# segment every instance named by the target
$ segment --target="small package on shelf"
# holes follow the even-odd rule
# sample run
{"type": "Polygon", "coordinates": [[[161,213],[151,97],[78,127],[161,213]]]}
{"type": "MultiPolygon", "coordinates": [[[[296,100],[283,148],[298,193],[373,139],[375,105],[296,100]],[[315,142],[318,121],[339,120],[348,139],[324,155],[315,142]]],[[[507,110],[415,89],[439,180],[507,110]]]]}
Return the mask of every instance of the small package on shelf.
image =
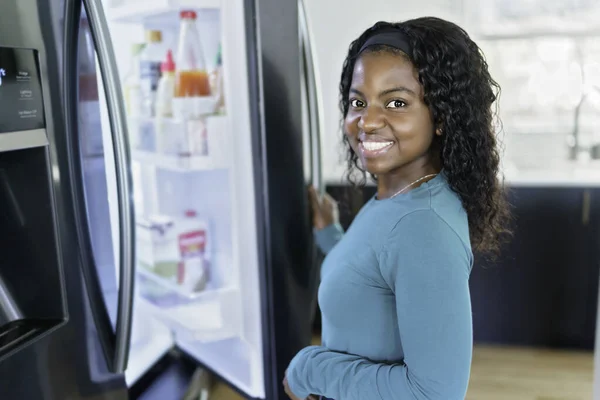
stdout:
{"type": "Polygon", "coordinates": [[[205,289],[209,279],[209,260],[207,248],[208,236],[208,223],[197,218],[194,211],[188,210],[182,218],[174,218],[162,215],[155,215],[144,218],[138,218],[137,229],[137,254],[139,266],[147,273],[151,274],[157,282],[184,295],[192,295],[205,289]]]}
{"type": "Polygon", "coordinates": [[[231,138],[229,134],[231,131],[227,125],[228,118],[224,115],[206,117],[206,141],[210,157],[218,164],[224,165],[231,161],[232,151],[231,138]]]}
{"type": "Polygon", "coordinates": [[[151,119],[145,118],[139,118],[131,117],[128,121],[128,125],[130,144],[132,149],[151,152],[156,151],[157,146],[156,141],[156,135],[154,123],[151,119]]]}

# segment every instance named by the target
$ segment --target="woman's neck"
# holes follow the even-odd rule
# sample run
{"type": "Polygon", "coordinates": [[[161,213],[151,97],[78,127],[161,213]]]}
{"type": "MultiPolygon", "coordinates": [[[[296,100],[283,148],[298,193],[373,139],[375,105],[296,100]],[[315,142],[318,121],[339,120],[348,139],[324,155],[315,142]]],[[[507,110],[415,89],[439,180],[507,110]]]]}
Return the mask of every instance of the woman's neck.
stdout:
{"type": "Polygon", "coordinates": [[[405,193],[418,187],[424,183],[435,177],[427,175],[436,175],[441,171],[441,166],[436,165],[428,160],[430,162],[420,163],[412,163],[404,166],[387,174],[377,176],[377,199],[385,199],[391,197],[401,191],[405,193]]]}

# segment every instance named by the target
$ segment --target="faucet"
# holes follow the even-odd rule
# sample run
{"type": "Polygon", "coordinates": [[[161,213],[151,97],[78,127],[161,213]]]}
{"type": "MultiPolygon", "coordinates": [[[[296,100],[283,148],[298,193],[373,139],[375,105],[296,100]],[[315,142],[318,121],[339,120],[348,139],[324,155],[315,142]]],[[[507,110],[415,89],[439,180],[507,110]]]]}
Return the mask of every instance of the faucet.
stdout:
{"type": "MultiPolygon", "coordinates": [[[[581,109],[589,95],[593,92],[600,93],[600,87],[594,85],[589,88],[592,89],[585,93],[583,92],[578,104],[575,109],[573,131],[571,135],[570,134],[568,139],[569,155],[569,160],[573,161],[577,160],[578,154],[580,150],[579,136],[580,130],[580,119],[581,109]]],[[[600,158],[600,152],[595,148],[600,146],[596,143],[591,150],[592,154],[591,153],[592,158],[600,158]]]]}
{"type": "Polygon", "coordinates": [[[573,131],[567,138],[567,145],[569,150],[568,159],[571,161],[575,161],[578,159],[578,155],[580,151],[580,117],[581,109],[589,93],[586,93],[584,89],[585,81],[584,59],[582,50],[580,44],[576,43],[575,56],[579,69],[581,80],[582,90],[580,98],[578,103],[574,110],[574,116],[573,131]]]}

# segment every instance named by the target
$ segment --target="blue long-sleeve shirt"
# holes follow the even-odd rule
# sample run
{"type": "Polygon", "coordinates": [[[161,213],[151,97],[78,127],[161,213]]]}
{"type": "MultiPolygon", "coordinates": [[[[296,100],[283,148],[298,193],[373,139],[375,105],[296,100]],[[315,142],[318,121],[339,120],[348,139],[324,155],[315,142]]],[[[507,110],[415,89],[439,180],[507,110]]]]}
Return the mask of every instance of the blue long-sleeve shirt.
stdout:
{"type": "Polygon", "coordinates": [[[337,224],[316,232],[317,242],[327,255],[322,267],[319,300],[322,316],[322,346],[312,346],[301,350],[291,362],[287,373],[290,390],[301,399],[313,394],[340,400],[438,399],[443,400],[464,399],[469,381],[472,352],[472,324],[470,296],[468,282],[473,260],[469,237],[468,218],[459,198],[450,188],[443,173],[410,192],[388,199],[371,199],[361,210],[345,234],[337,224]]]}

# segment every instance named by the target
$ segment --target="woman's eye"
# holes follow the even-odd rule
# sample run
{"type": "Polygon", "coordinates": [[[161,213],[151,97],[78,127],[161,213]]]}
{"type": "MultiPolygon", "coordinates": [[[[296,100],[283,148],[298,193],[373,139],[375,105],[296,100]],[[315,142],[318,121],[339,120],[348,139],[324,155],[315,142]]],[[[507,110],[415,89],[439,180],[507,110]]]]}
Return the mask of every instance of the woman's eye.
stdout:
{"type": "Polygon", "coordinates": [[[407,104],[404,101],[400,100],[391,100],[386,106],[386,108],[402,108],[406,107],[407,104]]]}
{"type": "Polygon", "coordinates": [[[350,102],[351,107],[355,108],[359,108],[364,106],[364,103],[360,100],[356,99],[352,99],[350,102]]]}

